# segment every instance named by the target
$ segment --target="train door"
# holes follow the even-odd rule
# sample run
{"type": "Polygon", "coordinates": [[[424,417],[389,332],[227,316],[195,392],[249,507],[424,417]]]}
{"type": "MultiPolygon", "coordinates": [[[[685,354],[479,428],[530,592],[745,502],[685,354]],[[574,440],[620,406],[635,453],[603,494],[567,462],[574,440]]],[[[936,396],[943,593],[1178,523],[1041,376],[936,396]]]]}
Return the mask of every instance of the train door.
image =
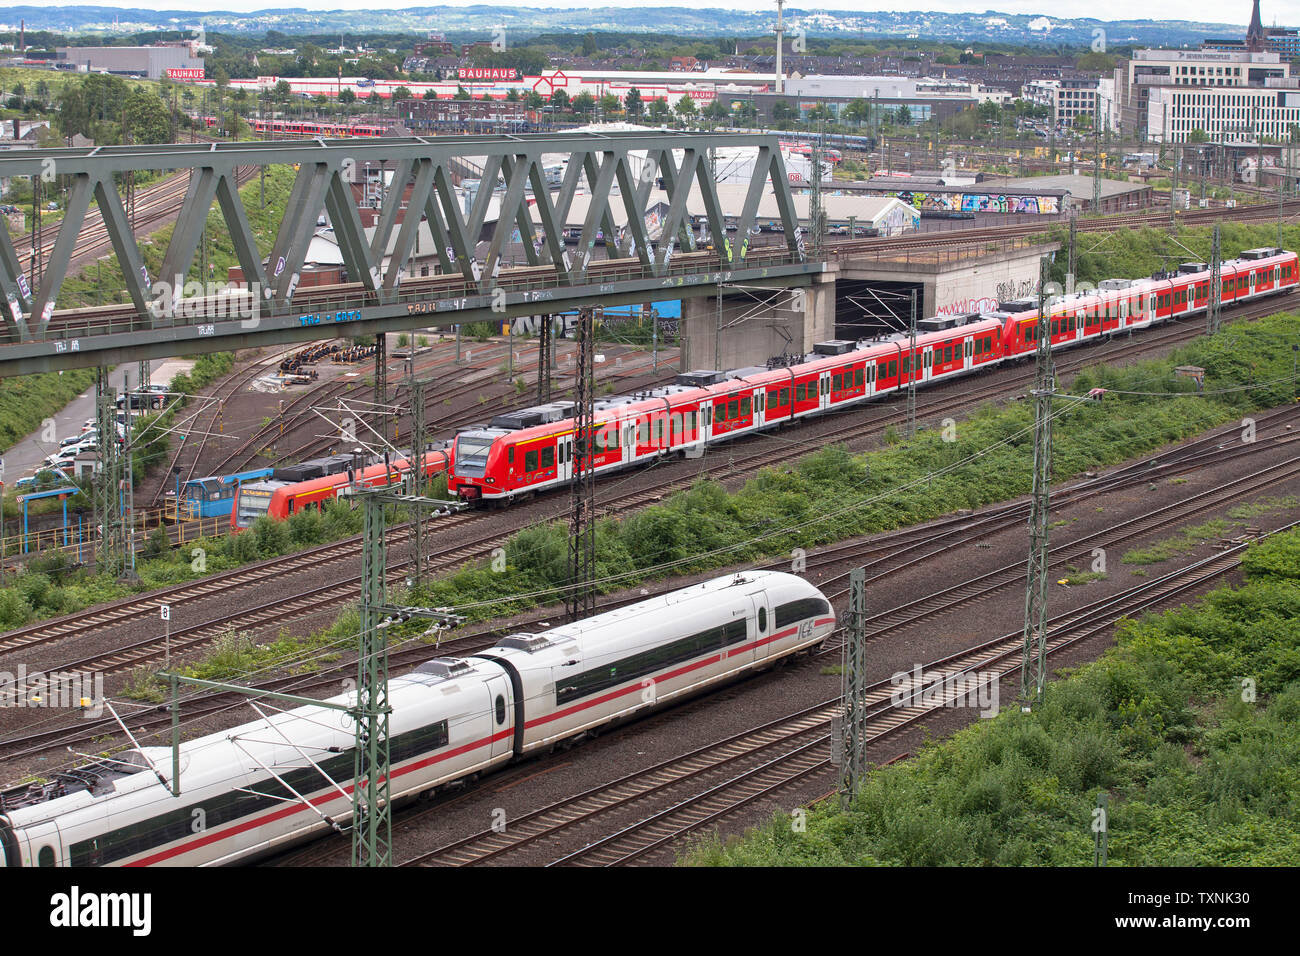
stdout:
{"type": "Polygon", "coordinates": [[[919,375],[914,374],[912,377],[922,381],[929,381],[933,376],[933,346],[924,346],[922,354],[922,367],[919,375]]]}
{"type": "MultiPolygon", "coordinates": [[[[65,864],[70,865],[71,861],[64,861],[62,841],[59,829],[52,819],[25,829],[21,837],[27,840],[29,865],[37,867],[53,867],[65,864]]],[[[92,840],[90,853],[84,865],[99,865],[103,862],[99,857],[101,852],[92,840]]]]}
{"type": "Polygon", "coordinates": [[[825,371],[820,374],[819,379],[819,409],[825,410],[831,405],[831,381],[832,377],[830,371],[825,371]]]}
{"type": "Polygon", "coordinates": [[[573,433],[558,437],[556,452],[556,478],[558,482],[568,481],[573,475],[573,460],[574,440],[573,433]]]}
{"type": "Polygon", "coordinates": [[[964,354],[963,368],[969,371],[973,366],[973,354],[974,342],[973,338],[967,337],[963,344],[964,354]]]}
{"type": "Polygon", "coordinates": [[[775,631],[775,624],[765,591],[759,590],[748,594],[752,604],[748,636],[754,647],[754,660],[759,661],[767,658],[772,642],[772,636],[775,631]]]}
{"type": "Polygon", "coordinates": [[[490,739],[490,757],[494,759],[511,754],[514,749],[514,703],[508,679],[505,674],[490,677],[486,683],[489,696],[489,711],[491,724],[490,739]]]}

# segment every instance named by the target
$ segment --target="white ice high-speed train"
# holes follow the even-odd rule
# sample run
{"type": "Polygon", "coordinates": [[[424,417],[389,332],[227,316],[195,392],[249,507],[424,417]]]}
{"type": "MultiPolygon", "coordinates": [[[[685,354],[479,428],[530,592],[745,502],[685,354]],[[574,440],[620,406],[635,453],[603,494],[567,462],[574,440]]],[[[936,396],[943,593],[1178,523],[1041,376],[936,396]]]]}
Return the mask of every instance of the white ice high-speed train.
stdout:
{"type": "MultiPolygon", "coordinates": [[[[822,642],[832,631],[837,619],[820,590],[792,574],[752,570],[723,577],[533,635],[511,635],[480,655],[432,660],[391,683],[391,792],[395,802],[573,739],[602,726],[701,691],[822,642]]],[[[170,747],[148,747],[62,773],[51,780],[0,793],[0,863],[7,866],[204,865],[237,862],[312,836],[350,821],[355,729],[348,715],[324,707],[305,706],[180,744],[180,796],[171,794],[172,756],[170,747]]],[[[334,703],[353,704],[355,694],[332,698],[334,703]]]]}

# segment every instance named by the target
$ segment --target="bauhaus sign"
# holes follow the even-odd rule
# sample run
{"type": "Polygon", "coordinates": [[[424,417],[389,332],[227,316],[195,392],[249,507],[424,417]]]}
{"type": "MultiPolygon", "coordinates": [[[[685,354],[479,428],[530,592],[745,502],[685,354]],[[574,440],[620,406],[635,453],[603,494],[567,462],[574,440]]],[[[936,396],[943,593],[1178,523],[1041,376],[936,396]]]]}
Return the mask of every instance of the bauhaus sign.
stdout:
{"type": "Polygon", "coordinates": [[[464,81],[488,81],[517,80],[520,72],[514,68],[462,68],[457,70],[457,79],[464,81]]]}
{"type": "Polygon", "coordinates": [[[205,69],[201,67],[199,68],[168,68],[165,73],[169,79],[184,80],[201,80],[205,79],[205,69]]]}

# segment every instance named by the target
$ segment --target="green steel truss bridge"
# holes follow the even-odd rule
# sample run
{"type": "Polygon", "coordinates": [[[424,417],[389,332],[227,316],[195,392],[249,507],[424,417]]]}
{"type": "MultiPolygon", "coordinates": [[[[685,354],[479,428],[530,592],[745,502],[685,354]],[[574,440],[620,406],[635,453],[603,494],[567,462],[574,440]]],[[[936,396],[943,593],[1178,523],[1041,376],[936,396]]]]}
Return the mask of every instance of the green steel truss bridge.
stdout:
{"type": "Polygon", "coordinates": [[[781,287],[807,285],[823,265],[806,256],[778,140],[772,134],[650,133],[589,133],[181,144],[22,151],[0,157],[0,177],[26,176],[69,183],[65,215],[44,230],[56,239],[41,261],[0,232],[0,377],[81,366],[106,366],[153,358],[464,323],[716,293],[720,283],[781,287]],[[151,273],[128,220],[125,184],[135,171],[189,171],[188,188],[159,267],[151,273]],[[97,205],[126,285],[123,304],[59,309],[59,294],[93,201],[97,205]],[[273,235],[258,243],[235,185],[238,170],[279,165],[297,167],[288,206],[273,235]],[[246,282],[232,290],[187,298],[184,284],[200,278],[194,260],[214,204],[229,235],[246,282]],[[336,285],[300,287],[304,263],[322,215],[328,215],[349,281],[336,285]],[[716,182],[717,151],[737,147],[752,149],[753,163],[743,201],[723,209],[716,182]],[[375,201],[375,229],[368,236],[352,182],[359,167],[379,168],[388,186],[375,201]],[[753,246],[760,198],[773,191],[783,230],[775,241],[753,246]],[[438,256],[427,277],[402,276],[426,220],[438,256]],[[718,248],[696,248],[687,201],[704,212],[710,236],[729,236],[718,248]],[[577,246],[566,246],[564,232],[579,195],[586,209],[577,246]],[[483,184],[470,202],[457,186],[467,178],[483,184]],[[502,259],[519,247],[524,265],[502,259]],[[488,218],[494,195],[500,212],[488,218]]]}

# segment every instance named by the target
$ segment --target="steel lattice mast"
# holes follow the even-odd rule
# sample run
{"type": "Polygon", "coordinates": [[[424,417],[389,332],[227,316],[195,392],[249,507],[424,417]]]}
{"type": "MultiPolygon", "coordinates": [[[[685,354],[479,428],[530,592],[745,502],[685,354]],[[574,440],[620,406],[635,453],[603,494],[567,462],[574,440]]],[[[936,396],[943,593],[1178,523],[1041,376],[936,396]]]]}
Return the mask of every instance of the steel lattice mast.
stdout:
{"type": "Polygon", "coordinates": [[[1034,390],[1035,420],[1034,464],[1029,524],[1030,544],[1027,573],[1021,695],[1026,704],[1040,700],[1043,692],[1046,670],[1045,658],[1048,602],[1049,516],[1052,445],[1051,426],[1054,373],[1051,359],[1050,326],[1050,303],[1047,297],[1048,261],[1045,256],[1041,261],[1038,303],[1036,369],[1034,390]]]}
{"type": "Polygon", "coordinates": [[[917,360],[916,350],[917,346],[917,290],[911,289],[909,296],[909,356],[904,366],[908,375],[908,381],[906,402],[907,438],[916,437],[916,392],[917,378],[920,372],[916,366],[917,360]]]}
{"type": "Polygon", "coordinates": [[[862,567],[852,570],[850,577],[850,600],[847,626],[842,651],[842,715],[839,725],[840,735],[841,771],[840,790],[841,806],[847,809],[856,795],[866,771],[865,749],[867,712],[865,693],[867,668],[865,631],[866,621],[865,596],[865,571],[862,567]]]}
{"type": "Polygon", "coordinates": [[[537,400],[539,404],[545,404],[551,402],[551,381],[553,374],[553,331],[552,326],[553,316],[548,314],[540,316],[538,365],[537,376],[537,400]]]}
{"type": "Polygon", "coordinates": [[[590,459],[590,449],[594,416],[594,324],[604,311],[599,307],[579,311],[578,354],[574,397],[575,403],[574,415],[575,425],[572,444],[571,519],[569,556],[570,578],[567,606],[569,620],[576,620],[593,614],[595,607],[595,550],[594,473],[590,459]]]}
{"type": "Polygon", "coordinates": [[[96,378],[96,414],[98,433],[98,470],[94,482],[94,499],[96,519],[100,535],[97,560],[99,571],[115,576],[123,572],[126,564],[123,489],[124,464],[121,444],[119,445],[114,391],[109,382],[109,369],[99,367],[96,378]]]}
{"type": "Polygon", "coordinates": [[[352,866],[385,867],[391,865],[391,827],[389,721],[391,712],[388,683],[388,654],[386,628],[382,626],[386,596],[386,550],[384,530],[384,501],[377,496],[365,496],[363,500],[363,562],[360,604],[360,639],[358,663],[354,765],[354,811],[352,849],[352,866]]]}
{"type": "Polygon", "coordinates": [[[1207,310],[1207,333],[1212,335],[1218,331],[1220,326],[1220,312],[1222,288],[1221,265],[1220,226],[1216,223],[1212,233],[1210,295],[1207,310]]]}

